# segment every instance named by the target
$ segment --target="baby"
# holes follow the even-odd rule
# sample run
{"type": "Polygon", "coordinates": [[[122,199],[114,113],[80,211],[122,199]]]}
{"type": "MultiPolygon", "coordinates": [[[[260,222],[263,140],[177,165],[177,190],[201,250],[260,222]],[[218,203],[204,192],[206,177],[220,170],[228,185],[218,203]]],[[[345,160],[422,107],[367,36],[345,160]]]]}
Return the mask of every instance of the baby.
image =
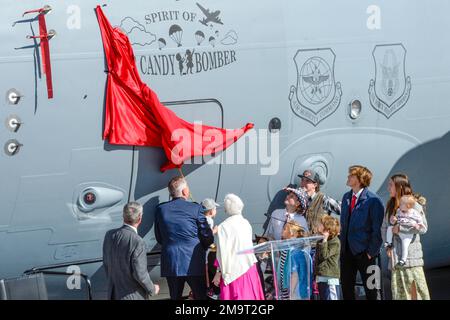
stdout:
{"type": "MultiPolygon", "coordinates": [[[[405,227],[413,227],[419,230],[425,227],[422,216],[418,211],[414,209],[416,203],[416,199],[412,195],[408,195],[401,197],[400,204],[395,216],[391,216],[390,221],[390,225],[387,230],[387,233],[385,247],[392,247],[393,233],[393,229],[394,225],[398,224],[405,227]]],[[[402,245],[402,251],[401,258],[397,264],[397,266],[402,267],[405,265],[408,256],[408,252],[409,246],[413,238],[414,234],[401,232],[397,235],[399,235],[402,245]]]]}

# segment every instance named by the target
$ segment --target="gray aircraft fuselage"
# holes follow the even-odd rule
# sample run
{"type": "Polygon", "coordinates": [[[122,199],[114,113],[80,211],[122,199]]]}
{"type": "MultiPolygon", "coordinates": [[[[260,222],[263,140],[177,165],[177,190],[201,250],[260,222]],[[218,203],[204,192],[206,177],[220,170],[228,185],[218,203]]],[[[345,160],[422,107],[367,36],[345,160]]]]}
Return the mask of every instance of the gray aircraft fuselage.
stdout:
{"type": "MultiPolygon", "coordinates": [[[[155,205],[168,200],[167,183],[178,171],[159,172],[159,167],[167,160],[161,148],[116,146],[102,140],[106,75],[102,41],[94,7],[107,3],[103,9],[110,22],[124,31],[132,42],[138,70],[143,80],[182,118],[224,128],[240,128],[247,122],[254,122],[253,134],[261,141],[279,133],[279,161],[273,174],[262,174],[270,165],[259,158],[252,164],[226,164],[226,155],[237,150],[232,148],[220,155],[222,164],[185,164],[183,169],[196,202],[211,196],[221,204],[226,193],[239,194],[245,204],[244,215],[252,224],[254,233],[262,233],[267,213],[278,207],[279,191],[286,185],[299,183],[297,175],[311,165],[327,177],[323,192],[339,200],[348,189],[345,184],[349,165],[361,164],[371,169],[374,176],[370,188],[388,201],[387,183],[392,174],[402,172],[409,176],[415,191],[426,196],[429,231],[422,238],[426,269],[450,265],[450,166],[450,107],[447,102],[450,91],[450,40],[444,33],[450,26],[450,2],[444,1],[290,1],[257,0],[237,1],[198,0],[112,1],[73,0],[23,1],[3,0],[0,15],[0,91],[6,96],[0,109],[2,150],[0,158],[0,279],[15,277],[34,267],[64,265],[56,270],[72,270],[74,265],[91,277],[95,298],[103,298],[106,290],[105,277],[100,262],[78,264],[89,259],[101,259],[104,232],[122,225],[122,208],[130,199],[144,204],[144,219],[139,231],[148,245],[150,274],[156,282],[160,281],[158,248],[153,231],[155,205]],[[49,41],[54,98],[47,99],[46,76],[43,72],[39,40],[27,39],[27,35],[40,35],[35,13],[22,17],[23,12],[49,4],[53,10],[45,15],[47,29],[57,31],[49,41]],[[211,20],[200,9],[197,3],[219,16],[211,20]],[[280,125],[280,130],[262,131],[280,125]]],[[[54,287],[55,297],[78,297],[76,292],[58,284],[54,287]]],[[[221,208],[216,219],[216,225],[227,217],[221,208]]],[[[239,143],[243,146],[250,139],[242,138],[239,143]]]]}

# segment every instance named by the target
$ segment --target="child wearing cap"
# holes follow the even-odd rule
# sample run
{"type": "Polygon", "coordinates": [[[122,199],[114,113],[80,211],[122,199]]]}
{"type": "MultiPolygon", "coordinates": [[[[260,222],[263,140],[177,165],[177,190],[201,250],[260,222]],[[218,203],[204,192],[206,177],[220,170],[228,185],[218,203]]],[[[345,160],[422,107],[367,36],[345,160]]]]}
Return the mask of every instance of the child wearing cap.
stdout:
{"type": "Polygon", "coordinates": [[[217,228],[214,228],[214,219],[217,213],[217,212],[216,208],[219,207],[219,203],[218,205],[214,200],[210,198],[207,198],[202,201],[202,205],[205,210],[204,213],[205,216],[209,225],[213,232],[213,234],[217,234],[217,228]]]}
{"type": "MultiPolygon", "coordinates": [[[[219,287],[215,286],[212,281],[217,269],[214,265],[214,261],[216,260],[216,249],[213,243],[207,251],[206,256],[206,277],[208,290],[207,291],[207,296],[212,299],[218,299],[220,292],[219,287]]],[[[214,218],[216,217],[218,204],[211,198],[207,198],[202,201],[202,205],[204,209],[204,214],[207,220],[208,224],[212,230],[214,235],[217,233],[217,226],[214,226],[214,218]]]]}

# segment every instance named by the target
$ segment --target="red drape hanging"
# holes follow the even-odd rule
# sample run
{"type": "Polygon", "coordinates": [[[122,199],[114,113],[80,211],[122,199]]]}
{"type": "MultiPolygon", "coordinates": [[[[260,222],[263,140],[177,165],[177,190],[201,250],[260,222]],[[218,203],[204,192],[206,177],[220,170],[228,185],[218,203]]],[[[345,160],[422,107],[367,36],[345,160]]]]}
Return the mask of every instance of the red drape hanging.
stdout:
{"type": "Polygon", "coordinates": [[[181,167],[183,161],[194,156],[206,156],[224,150],[242,136],[245,132],[253,127],[253,123],[248,123],[243,128],[234,130],[220,128],[204,125],[195,125],[177,117],[173,111],[162,105],[157,96],[140,78],[135,62],[133,50],[128,37],[118,28],[113,28],[105,16],[101,8],[97,6],[96,11],[101,33],[108,70],[106,97],[105,121],[103,139],[107,139],[112,144],[161,147],[163,148],[168,160],[161,168],[161,171],[181,167]],[[189,133],[190,141],[183,141],[183,139],[172,141],[173,132],[184,133],[189,133]],[[205,139],[205,137],[210,137],[212,132],[213,138],[205,139]]]}

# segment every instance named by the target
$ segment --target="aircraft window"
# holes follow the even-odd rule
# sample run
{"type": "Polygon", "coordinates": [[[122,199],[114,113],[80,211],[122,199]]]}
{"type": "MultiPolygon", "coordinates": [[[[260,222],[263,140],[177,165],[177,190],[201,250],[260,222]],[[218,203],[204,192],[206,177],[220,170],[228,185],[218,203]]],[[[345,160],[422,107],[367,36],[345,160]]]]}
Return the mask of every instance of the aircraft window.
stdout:
{"type": "Polygon", "coordinates": [[[362,105],[360,101],[358,100],[354,100],[350,103],[349,114],[350,118],[354,120],[356,120],[360,115],[362,109],[362,105]]]}

